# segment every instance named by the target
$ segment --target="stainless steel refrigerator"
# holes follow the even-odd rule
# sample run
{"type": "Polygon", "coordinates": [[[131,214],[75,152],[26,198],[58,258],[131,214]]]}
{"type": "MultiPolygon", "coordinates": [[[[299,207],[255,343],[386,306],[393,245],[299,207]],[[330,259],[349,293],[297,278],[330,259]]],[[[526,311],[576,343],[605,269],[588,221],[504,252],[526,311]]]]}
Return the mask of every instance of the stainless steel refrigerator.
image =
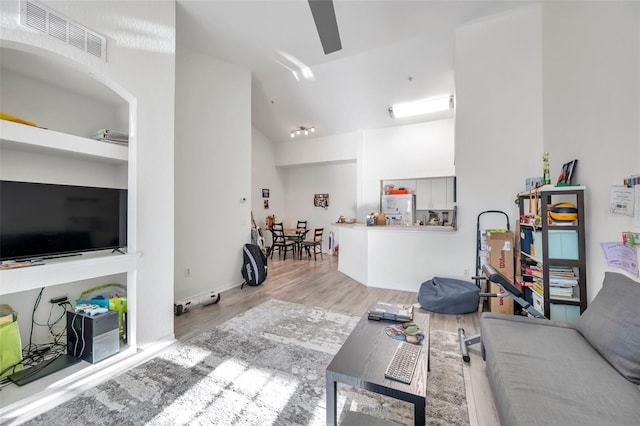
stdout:
{"type": "Polygon", "coordinates": [[[382,195],[381,200],[381,212],[385,214],[388,224],[393,225],[412,225],[415,221],[415,195],[411,194],[403,194],[401,195],[382,195]]]}

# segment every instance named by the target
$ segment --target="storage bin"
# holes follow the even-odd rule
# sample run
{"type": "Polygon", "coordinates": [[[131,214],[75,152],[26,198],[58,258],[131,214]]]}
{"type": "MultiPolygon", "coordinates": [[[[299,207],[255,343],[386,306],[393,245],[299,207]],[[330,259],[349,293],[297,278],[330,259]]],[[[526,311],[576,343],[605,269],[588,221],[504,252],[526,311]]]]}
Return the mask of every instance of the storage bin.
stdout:
{"type": "Polygon", "coordinates": [[[563,304],[551,303],[550,306],[550,319],[556,321],[560,321],[572,323],[576,323],[580,316],[580,307],[575,305],[567,305],[563,304]]]}
{"type": "MultiPolygon", "coordinates": [[[[578,235],[577,231],[571,230],[549,230],[548,234],[549,238],[548,244],[549,250],[549,258],[554,259],[565,259],[578,260],[579,258],[578,247],[578,235]]],[[[539,259],[543,259],[544,247],[542,237],[542,231],[536,231],[535,235],[534,244],[535,252],[534,256],[539,259]]]]}
{"type": "Polygon", "coordinates": [[[524,228],[520,230],[521,236],[521,251],[529,255],[535,256],[535,246],[534,249],[534,254],[531,253],[531,247],[534,243],[534,230],[524,228]]]}

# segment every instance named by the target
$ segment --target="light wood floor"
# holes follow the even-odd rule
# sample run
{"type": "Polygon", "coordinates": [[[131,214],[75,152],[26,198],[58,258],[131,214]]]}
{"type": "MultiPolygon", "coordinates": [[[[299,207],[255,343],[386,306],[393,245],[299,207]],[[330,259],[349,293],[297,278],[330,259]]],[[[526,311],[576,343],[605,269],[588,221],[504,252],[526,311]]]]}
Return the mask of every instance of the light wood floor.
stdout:
{"type": "MultiPolygon", "coordinates": [[[[324,260],[292,259],[290,252],[285,261],[278,259],[277,254],[268,262],[268,278],[262,285],[255,287],[246,286],[242,289],[236,288],[223,292],[219,303],[214,305],[198,306],[175,318],[175,334],[177,339],[184,341],[204,331],[215,327],[225,321],[269,299],[274,299],[314,306],[322,307],[359,316],[363,314],[373,301],[383,301],[407,304],[417,303],[417,293],[371,288],[365,286],[337,271],[337,256],[324,255],[324,260]]],[[[478,344],[469,348],[471,361],[463,366],[471,426],[486,426],[499,425],[496,411],[478,344]]],[[[431,313],[430,329],[456,332],[461,326],[468,336],[479,333],[479,314],[449,315],[431,313]]]]}

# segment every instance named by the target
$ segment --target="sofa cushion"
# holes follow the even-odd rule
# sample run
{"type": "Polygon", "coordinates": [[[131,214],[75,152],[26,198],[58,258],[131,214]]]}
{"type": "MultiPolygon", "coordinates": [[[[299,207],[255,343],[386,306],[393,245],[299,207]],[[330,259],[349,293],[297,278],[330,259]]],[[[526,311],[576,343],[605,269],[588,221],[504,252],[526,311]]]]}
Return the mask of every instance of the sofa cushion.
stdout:
{"type": "Polygon", "coordinates": [[[539,319],[489,313],[484,313],[481,322],[481,338],[486,354],[486,367],[496,406],[502,425],[516,426],[521,425],[595,425],[637,425],[640,418],[640,394],[638,387],[624,378],[569,324],[539,319]]]}
{"type": "Polygon", "coordinates": [[[622,375],[635,384],[640,384],[640,284],[622,274],[606,271],[603,287],[582,315],[576,324],[576,328],[599,353],[622,375]]]}

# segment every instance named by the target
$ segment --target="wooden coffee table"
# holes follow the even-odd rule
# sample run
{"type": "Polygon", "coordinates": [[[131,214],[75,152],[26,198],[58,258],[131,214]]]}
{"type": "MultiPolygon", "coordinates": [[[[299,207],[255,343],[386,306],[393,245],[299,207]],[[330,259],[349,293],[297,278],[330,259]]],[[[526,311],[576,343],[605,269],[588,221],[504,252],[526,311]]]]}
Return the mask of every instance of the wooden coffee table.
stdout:
{"type": "Polygon", "coordinates": [[[394,398],[413,403],[415,425],[423,426],[425,422],[425,414],[427,383],[430,356],[429,325],[429,314],[414,313],[414,322],[424,331],[425,337],[422,343],[422,350],[410,384],[406,384],[385,378],[385,371],[400,341],[393,339],[386,335],[385,328],[394,322],[368,320],[366,312],[326,369],[326,411],[327,425],[337,425],[337,386],[338,382],[394,398]]]}

